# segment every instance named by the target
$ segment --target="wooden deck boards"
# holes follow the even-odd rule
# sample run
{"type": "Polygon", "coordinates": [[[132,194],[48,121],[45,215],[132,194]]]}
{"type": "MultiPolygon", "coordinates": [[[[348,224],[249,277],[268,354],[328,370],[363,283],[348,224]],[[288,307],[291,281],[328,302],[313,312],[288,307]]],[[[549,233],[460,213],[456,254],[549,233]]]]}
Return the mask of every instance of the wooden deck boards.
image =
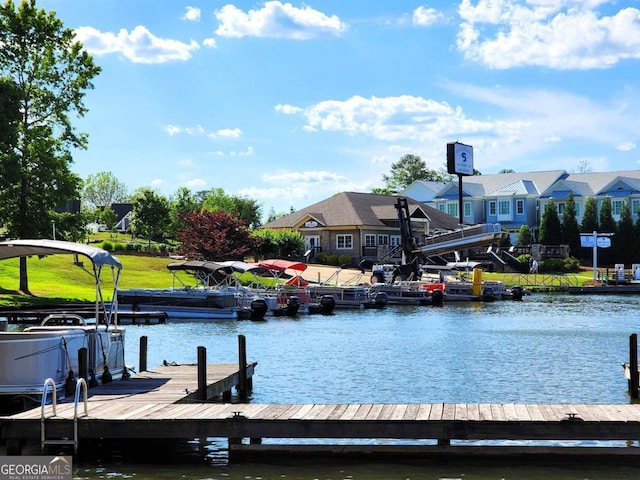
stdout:
{"type": "MultiPolygon", "coordinates": [[[[78,424],[79,438],[111,438],[115,439],[224,437],[235,440],[242,438],[395,439],[411,441],[422,439],[438,441],[433,447],[442,449],[457,448],[451,441],[460,440],[545,440],[640,441],[640,405],[630,405],[476,403],[390,404],[305,404],[199,403],[192,401],[197,385],[197,367],[193,365],[172,366],[168,365],[142,373],[132,378],[91,389],[86,417],[80,405],[78,424]]],[[[10,441],[39,440],[41,424],[41,409],[37,408],[8,417],[0,417],[3,439],[10,441]]],[[[48,438],[67,435],[74,416],[74,405],[70,403],[57,404],[56,418],[51,418],[53,407],[45,406],[48,438]]],[[[208,383],[225,382],[238,373],[236,365],[217,365],[206,368],[208,383]]],[[[241,442],[233,441],[234,449],[242,449],[241,442]]],[[[259,447],[245,447],[251,450],[259,447]]]]}

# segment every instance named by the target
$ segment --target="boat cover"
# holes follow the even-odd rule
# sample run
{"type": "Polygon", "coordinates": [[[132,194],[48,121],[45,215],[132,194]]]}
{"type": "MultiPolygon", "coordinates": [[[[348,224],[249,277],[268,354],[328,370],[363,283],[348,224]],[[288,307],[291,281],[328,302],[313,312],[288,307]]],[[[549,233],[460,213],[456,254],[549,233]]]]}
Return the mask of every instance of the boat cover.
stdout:
{"type": "Polygon", "coordinates": [[[176,262],[168,263],[167,268],[172,271],[196,271],[208,273],[213,273],[221,270],[226,273],[231,273],[231,270],[229,266],[221,263],[210,261],[194,261],[176,262]]]}
{"type": "Polygon", "coordinates": [[[268,259],[259,262],[258,265],[268,269],[276,271],[283,272],[288,269],[294,270],[298,272],[304,272],[307,268],[307,264],[300,262],[295,262],[286,260],[276,259],[268,259]]]}
{"type": "Polygon", "coordinates": [[[57,240],[35,239],[20,239],[0,242],[0,260],[12,258],[31,256],[43,256],[57,254],[75,254],[82,255],[90,259],[95,266],[100,267],[107,265],[114,267],[120,270],[122,266],[118,258],[112,255],[105,250],[88,245],[77,243],[57,240]]]}

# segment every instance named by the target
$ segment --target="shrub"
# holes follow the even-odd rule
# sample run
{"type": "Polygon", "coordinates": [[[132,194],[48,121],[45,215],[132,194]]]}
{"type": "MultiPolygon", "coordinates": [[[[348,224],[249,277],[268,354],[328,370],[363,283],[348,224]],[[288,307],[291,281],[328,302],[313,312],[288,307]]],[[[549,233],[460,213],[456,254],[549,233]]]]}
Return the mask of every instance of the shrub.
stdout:
{"type": "Polygon", "coordinates": [[[316,255],[316,259],[317,263],[325,265],[329,264],[329,254],[324,252],[320,252],[316,255]]]}
{"type": "Polygon", "coordinates": [[[352,263],[352,258],[350,255],[346,254],[340,254],[338,258],[338,265],[342,266],[343,265],[351,265],[352,263]]]}
{"type": "Polygon", "coordinates": [[[112,242],[107,240],[105,240],[101,243],[100,247],[104,250],[109,251],[109,252],[114,250],[114,247],[112,242]]]}

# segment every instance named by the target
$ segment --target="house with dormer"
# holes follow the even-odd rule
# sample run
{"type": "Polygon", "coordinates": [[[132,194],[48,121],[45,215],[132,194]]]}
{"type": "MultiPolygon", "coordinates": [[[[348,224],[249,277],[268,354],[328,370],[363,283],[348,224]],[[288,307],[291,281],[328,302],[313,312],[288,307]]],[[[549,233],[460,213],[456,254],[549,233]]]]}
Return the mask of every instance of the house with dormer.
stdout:
{"type": "MultiPolygon", "coordinates": [[[[398,197],[391,195],[380,195],[369,193],[344,192],[265,224],[263,228],[296,230],[305,238],[305,251],[309,252],[310,261],[320,252],[340,255],[345,254],[351,256],[353,262],[358,263],[362,260],[376,260],[401,243],[401,236],[396,205],[398,197]]],[[[419,239],[437,230],[452,230],[458,227],[458,219],[427,205],[408,198],[411,222],[414,236],[419,239]]]]}
{"type": "MultiPolygon", "coordinates": [[[[463,177],[462,188],[463,222],[467,224],[488,223],[499,223],[503,229],[509,232],[513,243],[518,230],[523,225],[529,225],[535,234],[538,230],[542,214],[548,203],[553,199],[559,216],[563,215],[567,199],[571,193],[575,200],[577,221],[581,224],[584,213],[584,204],[587,198],[592,197],[596,199],[599,213],[603,198],[610,197],[614,220],[619,221],[624,202],[628,201],[631,207],[633,222],[637,221],[640,209],[640,170],[610,172],[568,173],[562,169],[552,171],[479,175],[463,177]]],[[[401,194],[432,206],[437,209],[459,218],[459,184],[457,180],[445,184],[440,191],[433,193],[424,188],[423,183],[432,186],[434,182],[415,181],[401,194]]]]}

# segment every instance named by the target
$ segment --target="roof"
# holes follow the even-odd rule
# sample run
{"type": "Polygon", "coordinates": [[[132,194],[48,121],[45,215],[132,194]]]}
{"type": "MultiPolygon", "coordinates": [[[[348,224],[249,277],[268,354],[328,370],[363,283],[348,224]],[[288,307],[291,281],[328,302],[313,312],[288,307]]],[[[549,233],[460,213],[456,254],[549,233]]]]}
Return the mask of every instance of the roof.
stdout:
{"type": "MultiPolygon", "coordinates": [[[[383,195],[368,193],[342,192],[322,201],[280,218],[266,224],[262,228],[299,228],[303,222],[312,219],[324,226],[362,226],[374,228],[386,227],[397,222],[398,214],[395,206],[399,197],[395,195],[383,195]]],[[[411,218],[427,218],[430,222],[432,228],[454,229],[458,227],[458,219],[423,203],[418,202],[407,197],[411,218]]]]}
{"type": "Polygon", "coordinates": [[[93,264],[100,267],[106,265],[121,269],[121,263],[117,257],[113,256],[108,252],[102,249],[87,245],[78,243],[64,241],[35,239],[24,239],[0,242],[0,260],[12,258],[32,256],[44,256],[58,254],[75,254],[82,255],[90,259],[93,264]]]}

